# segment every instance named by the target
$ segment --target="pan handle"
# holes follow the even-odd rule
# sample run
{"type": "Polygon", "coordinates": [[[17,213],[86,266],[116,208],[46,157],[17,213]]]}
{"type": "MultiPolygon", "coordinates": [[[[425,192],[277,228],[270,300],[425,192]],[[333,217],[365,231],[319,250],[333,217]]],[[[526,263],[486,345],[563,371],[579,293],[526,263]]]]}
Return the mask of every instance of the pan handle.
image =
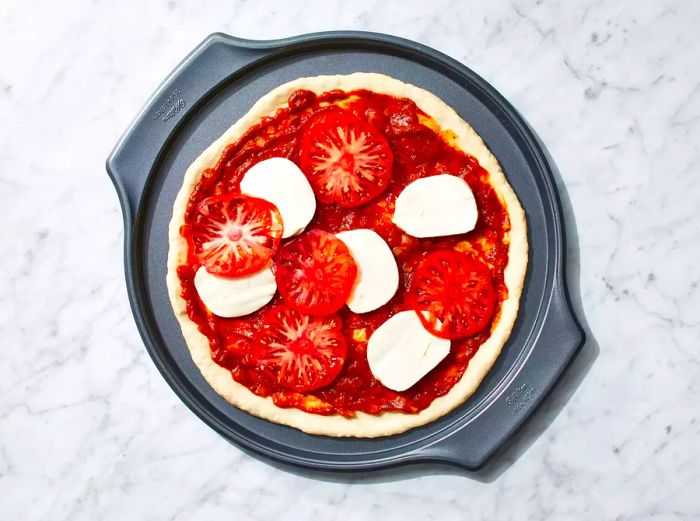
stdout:
{"type": "Polygon", "coordinates": [[[135,217],[152,168],[173,130],[197,104],[232,74],[239,73],[249,65],[270,53],[274,45],[257,45],[250,41],[236,38],[220,33],[216,33],[209,36],[183,60],[158,88],[121,138],[107,160],[106,167],[119,195],[126,225],[130,227],[135,217]]]}
{"type": "Polygon", "coordinates": [[[555,284],[541,330],[529,357],[517,374],[479,416],[479,421],[474,421],[455,427],[449,435],[430,445],[418,449],[418,460],[435,461],[455,465],[472,470],[480,468],[488,459],[521,425],[543,399],[585,342],[585,333],[574,314],[563,282],[559,280],[555,284]]]}

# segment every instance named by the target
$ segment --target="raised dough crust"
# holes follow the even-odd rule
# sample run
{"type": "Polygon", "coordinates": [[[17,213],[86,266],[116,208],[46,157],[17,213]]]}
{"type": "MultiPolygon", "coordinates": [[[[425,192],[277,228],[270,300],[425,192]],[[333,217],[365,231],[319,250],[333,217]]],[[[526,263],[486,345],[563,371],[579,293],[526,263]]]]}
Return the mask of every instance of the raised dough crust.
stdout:
{"type": "Polygon", "coordinates": [[[322,76],[302,78],[283,84],[258,100],[252,108],[194,161],[185,174],[183,185],[176,198],[169,230],[169,247],[167,283],[171,303],[194,362],[213,389],[235,406],[259,417],[297,428],[307,433],[341,437],[376,437],[397,434],[436,420],[464,402],[477,388],[494,363],[510,335],[518,310],[528,258],[528,248],[525,217],[522,207],[502,171],[498,162],[479,136],[454,110],[432,93],[385,75],[373,73],[356,73],[348,75],[322,76]],[[186,258],[186,242],[178,232],[184,221],[186,204],[203,171],[215,164],[226,146],[238,140],[245,131],[265,116],[272,115],[278,108],[286,105],[289,95],[297,89],[305,89],[320,93],[335,89],[347,91],[364,89],[413,100],[420,109],[436,120],[443,130],[452,130],[458,138],[455,144],[465,152],[475,157],[483,168],[489,172],[492,184],[506,206],[511,225],[508,264],[503,275],[509,295],[502,305],[500,318],[490,337],[471,359],[463,376],[447,394],[437,398],[425,409],[415,414],[388,412],[376,416],[358,412],[353,419],[337,415],[325,416],[308,413],[294,408],[278,408],[269,397],[259,397],[233,379],[229,371],[215,363],[211,358],[208,340],[187,316],[176,269],[186,258]]]}

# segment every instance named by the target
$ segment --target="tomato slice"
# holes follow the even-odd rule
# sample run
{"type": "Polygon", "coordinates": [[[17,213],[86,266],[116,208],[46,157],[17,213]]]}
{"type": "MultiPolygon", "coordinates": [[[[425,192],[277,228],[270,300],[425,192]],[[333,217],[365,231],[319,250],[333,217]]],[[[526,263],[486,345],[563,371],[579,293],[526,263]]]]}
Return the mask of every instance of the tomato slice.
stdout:
{"type": "Polygon", "coordinates": [[[307,131],[302,136],[300,166],[307,176],[319,200],[325,203],[336,203],[345,207],[357,207],[369,201],[381,193],[390,184],[393,164],[393,154],[386,139],[380,131],[348,112],[335,108],[318,112],[309,119],[307,131]]]}
{"type": "Polygon", "coordinates": [[[342,323],[339,317],[332,315],[321,317],[306,315],[286,306],[269,309],[264,318],[262,328],[255,337],[254,357],[257,367],[283,387],[299,392],[312,390],[329,384],[334,380],[342,368],[347,354],[346,342],[342,332],[342,323]]]}
{"type": "Polygon", "coordinates": [[[427,256],[416,270],[411,289],[411,302],[425,328],[437,336],[450,339],[471,336],[486,327],[495,310],[497,296],[489,268],[483,263],[465,254],[450,250],[440,250],[427,256]]]}
{"type": "Polygon", "coordinates": [[[239,276],[256,272],[263,268],[269,261],[277,249],[283,232],[283,223],[279,212],[275,206],[267,201],[237,193],[228,193],[203,199],[197,209],[197,214],[192,227],[192,237],[195,253],[200,261],[210,273],[225,276],[239,276]]]}
{"type": "Polygon", "coordinates": [[[275,277],[279,292],[288,304],[301,312],[316,315],[322,315],[334,313],[344,305],[351,291],[357,272],[357,267],[346,245],[332,234],[314,228],[298,238],[283,245],[276,256],[274,266],[275,277]]]}

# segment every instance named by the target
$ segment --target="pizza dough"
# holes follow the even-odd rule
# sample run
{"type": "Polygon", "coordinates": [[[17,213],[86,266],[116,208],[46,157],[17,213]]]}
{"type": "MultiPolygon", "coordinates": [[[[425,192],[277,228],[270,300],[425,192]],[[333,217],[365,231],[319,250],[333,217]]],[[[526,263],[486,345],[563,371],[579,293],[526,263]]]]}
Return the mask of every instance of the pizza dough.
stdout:
{"type": "Polygon", "coordinates": [[[250,413],[268,420],[297,428],[307,433],[341,437],[376,437],[397,434],[438,419],[463,403],[477,388],[496,360],[509,337],[516,319],[527,266],[528,248],[525,215],[517,197],[508,183],[496,159],[473,129],[450,107],[432,93],[388,76],[374,73],[355,73],[350,75],[320,76],[298,79],[280,86],[261,98],[248,112],[200,155],[186,171],[182,187],[175,200],[169,231],[169,248],[167,282],[171,303],[194,362],[208,383],[231,404],[250,413]],[[428,114],[445,130],[450,129],[456,135],[455,146],[473,156],[490,175],[491,183],[507,210],[511,226],[508,264],[503,275],[509,296],[501,303],[500,315],[489,339],[483,343],[471,359],[463,376],[445,395],[438,397],[426,408],[415,414],[388,411],[377,416],[359,412],[352,419],[340,415],[324,416],[310,413],[294,408],[278,408],[270,398],[258,396],[234,380],[228,370],[216,364],[211,358],[208,340],[186,314],[177,268],[186,259],[187,243],[178,231],[183,223],[187,201],[205,169],[215,164],[227,145],[237,141],[247,129],[286,104],[290,94],[299,89],[306,89],[319,94],[335,89],[346,91],[365,89],[397,97],[412,99],[422,111],[428,114]]]}

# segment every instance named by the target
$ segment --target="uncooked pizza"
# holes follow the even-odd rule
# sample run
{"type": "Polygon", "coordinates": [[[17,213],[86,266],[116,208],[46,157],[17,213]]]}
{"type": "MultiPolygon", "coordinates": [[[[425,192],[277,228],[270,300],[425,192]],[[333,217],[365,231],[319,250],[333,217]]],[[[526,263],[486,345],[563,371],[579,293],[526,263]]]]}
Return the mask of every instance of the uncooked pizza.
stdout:
{"type": "Polygon", "coordinates": [[[524,213],[498,163],[479,136],[456,112],[430,92],[381,74],[357,73],[349,75],[302,78],[280,86],[262,98],[188,168],[175,203],[169,233],[168,286],[172,305],[194,361],[209,384],[230,403],[254,415],[310,433],[334,436],[375,437],[399,433],[442,417],[473,394],[505,345],[516,319],[527,264],[528,248],[524,213]]]}

